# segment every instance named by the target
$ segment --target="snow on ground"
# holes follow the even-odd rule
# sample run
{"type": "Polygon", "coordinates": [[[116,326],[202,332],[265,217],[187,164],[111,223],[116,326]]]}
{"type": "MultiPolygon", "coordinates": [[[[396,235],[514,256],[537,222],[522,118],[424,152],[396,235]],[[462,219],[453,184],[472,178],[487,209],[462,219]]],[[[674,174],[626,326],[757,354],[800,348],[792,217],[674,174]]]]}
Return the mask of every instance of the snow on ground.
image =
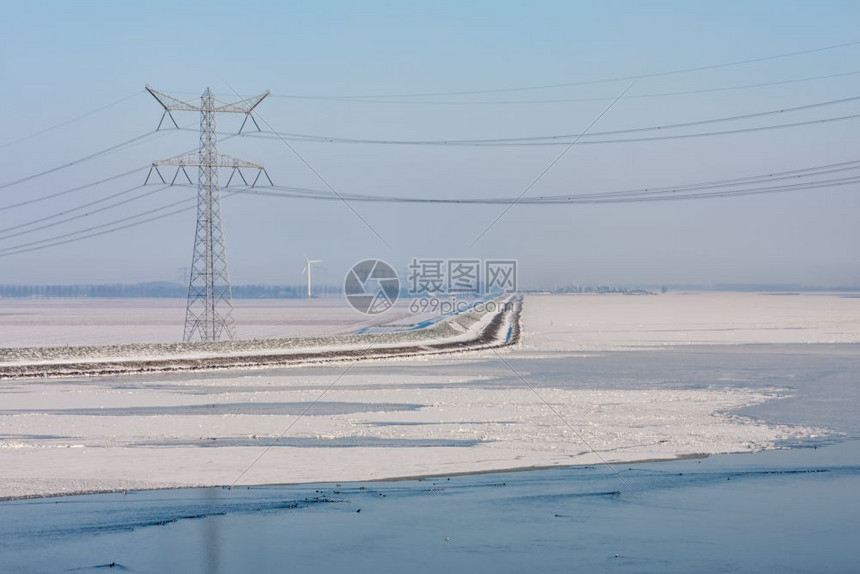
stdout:
{"type": "Polygon", "coordinates": [[[860,298],[841,295],[819,294],[791,294],[781,295],[746,293],[670,293],[657,296],[590,295],[532,296],[527,298],[524,313],[524,328],[529,334],[523,348],[534,351],[590,351],[673,345],[787,343],[860,343],[860,298]]]}
{"type": "MultiPolygon", "coordinates": [[[[182,338],[186,301],[182,299],[0,299],[0,347],[60,346],[67,345],[95,345],[179,342],[182,338]]],[[[406,301],[399,301],[392,311],[380,317],[370,317],[357,312],[342,298],[304,300],[234,300],[234,315],[237,325],[237,337],[243,339],[324,336],[357,330],[362,326],[397,320],[411,315],[406,301]]]]}
{"type": "MultiPolygon", "coordinates": [[[[316,399],[329,378],[313,377],[301,381],[307,389],[222,393],[214,398],[224,406],[217,414],[208,414],[213,396],[174,395],[172,391],[113,391],[97,386],[27,384],[9,397],[0,416],[0,497],[88,490],[167,487],[185,485],[330,482],[572,464],[598,464],[602,461],[582,441],[581,436],[609,462],[675,457],[689,454],[754,451],[773,446],[774,441],[807,438],[821,432],[814,429],[766,425],[725,414],[727,410],[767,400],[766,394],[730,389],[710,390],[575,391],[543,388],[540,393],[567,421],[575,421],[572,429],[565,427],[536,395],[524,388],[498,389],[462,388],[454,382],[444,388],[425,388],[430,376],[397,389],[332,389],[316,409],[299,419],[303,407],[316,399]],[[291,432],[240,480],[241,473],[292,423],[291,432]],[[197,414],[170,414],[177,405],[202,405],[197,414]],[[262,415],[236,405],[258,405],[262,415]],[[45,413],[44,403],[66,411],[45,413]],[[134,407],[152,408],[150,414],[135,413],[134,407]]],[[[353,377],[351,384],[373,386],[376,377],[353,377]]]]}
{"type": "MultiPolygon", "coordinates": [[[[133,343],[129,344],[20,347],[0,348],[0,378],[12,378],[28,376],[84,376],[107,370],[104,374],[118,374],[122,372],[160,372],[206,368],[200,362],[225,368],[261,364],[268,365],[315,361],[348,356],[350,351],[370,355],[378,354],[383,350],[390,356],[436,353],[448,346],[457,344],[458,348],[502,345],[516,340],[513,327],[519,314],[519,299],[513,295],[494,299],[491,307],[470,308],[415,325],[390,326],[364,335],[365,330],[341,335],[232,340],[209,342],[171,343],[133,343]]],[[[399,313],[391,312],[388,317],[397,317],[399,313]]]]}
{"type": "Polygon", "coordinates": [[[532,393],[490,350],[459,356],[385,361],[353,367],[336,366],[213,374],[179,374],[69,380],[0,382],[0,498],[88,491],[186,486],[359,480],[575,464],[593,464],[729,452],[747,452],[773,447],[777,442],[821,436],[821,429],[775,425],[732,415],[731,410],[777,398],[784,390],[734,386],[731,380],[715,380],[706,386],[661,388],[613,388],[611,380],[573,390],[531,374],[542,361],[579,361],[584,351],[705,342],[740,343],[857,341],[859,300],[824,296],[705,295],[639,297],[543,296],[526,297],[523,313],[524,337],[521,349],[499,351],[537,391],[532,393]]]}

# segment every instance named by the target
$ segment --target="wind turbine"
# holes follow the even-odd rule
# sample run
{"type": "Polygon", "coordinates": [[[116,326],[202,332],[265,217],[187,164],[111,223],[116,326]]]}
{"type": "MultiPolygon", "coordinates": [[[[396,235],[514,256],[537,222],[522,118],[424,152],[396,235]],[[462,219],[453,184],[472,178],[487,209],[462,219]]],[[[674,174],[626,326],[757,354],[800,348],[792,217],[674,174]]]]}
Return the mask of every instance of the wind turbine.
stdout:
{"type": "Polygon", "coordinates": [[[306,264],[302,271],[303,274],[307,274],[307,298],[312,298],[312,265],[316,263],[322,263],[322,260],[313,260],[305,256],[306,264]]]}

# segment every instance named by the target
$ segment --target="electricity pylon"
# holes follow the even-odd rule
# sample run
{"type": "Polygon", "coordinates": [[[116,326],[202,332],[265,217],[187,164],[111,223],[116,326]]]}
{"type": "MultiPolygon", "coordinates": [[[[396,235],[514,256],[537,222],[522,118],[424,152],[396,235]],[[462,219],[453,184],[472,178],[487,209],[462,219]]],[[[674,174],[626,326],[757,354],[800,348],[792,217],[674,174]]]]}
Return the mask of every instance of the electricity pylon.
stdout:
{"type": "Polygon", "coordinates": [[[252,115],[255,108],[269,95],[268,91],[259,96],[227,104],[219,104],[208,87],[199,102],[181,100],[146,86],[147,91],[165,108],[157,130],[168,116],[179,129],[171,111],[197,111],[201,112],[199,152],[153,162],[147,181],[154,170],[163,184],[167,184],[158,166],[176,166],[176,171],[169,185],[174,184],[181,173],[193,185],[185,167],[198,167],[197,221],[189,284],[183,341],[189,342],[198,336],[203,342],[234,338],[232,295],[221,216],[219,172],[221,168],[232,168],[226,188],[237,174],[246,187],[254,187],[262,174],[272,184],[263,166],[221,154],[217,150],[216,114],[221,113],[241,113],[246,115],[239,133],[249,118],[260,129],[252,115]],[[256,176],[250,184],[241,170],[257,170],[256,176]]]}

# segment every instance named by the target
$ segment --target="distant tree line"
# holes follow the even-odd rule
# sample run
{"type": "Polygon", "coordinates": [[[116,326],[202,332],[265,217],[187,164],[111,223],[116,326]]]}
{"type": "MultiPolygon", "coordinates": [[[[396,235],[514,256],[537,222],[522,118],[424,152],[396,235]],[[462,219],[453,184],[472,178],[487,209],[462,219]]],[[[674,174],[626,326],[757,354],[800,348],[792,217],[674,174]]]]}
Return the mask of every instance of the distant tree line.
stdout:
{"type": "MultiPolygon", "coordinates": [[[[70,285],[0,285],[0,298],[186,298],[188,289],[187,285],[173,282],[145,282],[132,284],[70,285]]],[[[584,286],[568,285],[546,290],[524,290],[523,292],[547,292],[563,294],[581,293],[586,294],[621,294],[640,295],[675,290],[758,292],[783,293],[802,292],[860,292],[860,286],[824,287],[779,284],[745,285],[732,284],[711,286],[677,285],[648,288],[634,288],[621,286],[595,285],[584,286]]],[[[232,289],[233,297],[239,299],[299,299],[307,297],[306,285],[257,285],[234,285],[232,289]]],[[[343,285],[313,285],[314,298],[343,297],[343,285]]],[[[402,285],[400,297],[408,298],[413,295],[402,285]]],[[[447,296],[438,295],[441,299],[447,296]]]]}
{"type": "Polygon", "coordinates": [[[573,285],[555,288],[550,292],[555,293],[565,294],[578,293],[614,294],[651,294],[650,291],[639,289],[631,289],[623,287],[602,285],[588,286],[580,286],[573,285]]]}
{"type": "MultiPolygon", "coordinates": [[[[295,299],[307,297],[307,285],[301,285],[284,286],[272,285],[235,285],[232,289],[233,297],[245,299],[259,298],[284,299],[295,299]]],[[[342,297],[344,288],[340,285],[313,285],[313,296],[316,298],[321,298],[342,297]]],[[[186,287],[183,291],[187,291],[186,287]]],[[[182,296],[186,296],[184,292],[182,296]]]]}
{"type": "MultiPolygon", "coordinates": [[[[149,282],[133,284],[73,285],[0,285],[0,298],[186,298],[188,291],[187,285],[169,282],[149,282]]],[[[307,293],[306,285],[279,286],[275,285],[234,285],[232,289],[233,297],[240,299],[266,298],[271,299],[288,299],[305,298],[307,293]]],[[[313,285],[314,297],[341,297],[344,289],[339,285],[313,285]]]]}

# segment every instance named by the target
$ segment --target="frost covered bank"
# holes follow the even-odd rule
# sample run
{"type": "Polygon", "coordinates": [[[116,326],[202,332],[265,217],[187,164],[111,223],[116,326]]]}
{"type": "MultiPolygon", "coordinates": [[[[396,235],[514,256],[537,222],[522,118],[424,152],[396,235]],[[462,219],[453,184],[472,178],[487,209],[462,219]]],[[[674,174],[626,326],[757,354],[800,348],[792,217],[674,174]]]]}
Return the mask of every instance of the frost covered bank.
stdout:
{"type": "Polygon", "coordinates": [[[0,349],[0,379],[110,375],[183,371],[283,366],[390,357],[403,357],[464,351],[509,345],[518,341],[521,298],[508,296],[429,323],[426,327],[402,328],[383,333],[373,333],[336,336],[192,343],[10,348],[0,349]]]}

